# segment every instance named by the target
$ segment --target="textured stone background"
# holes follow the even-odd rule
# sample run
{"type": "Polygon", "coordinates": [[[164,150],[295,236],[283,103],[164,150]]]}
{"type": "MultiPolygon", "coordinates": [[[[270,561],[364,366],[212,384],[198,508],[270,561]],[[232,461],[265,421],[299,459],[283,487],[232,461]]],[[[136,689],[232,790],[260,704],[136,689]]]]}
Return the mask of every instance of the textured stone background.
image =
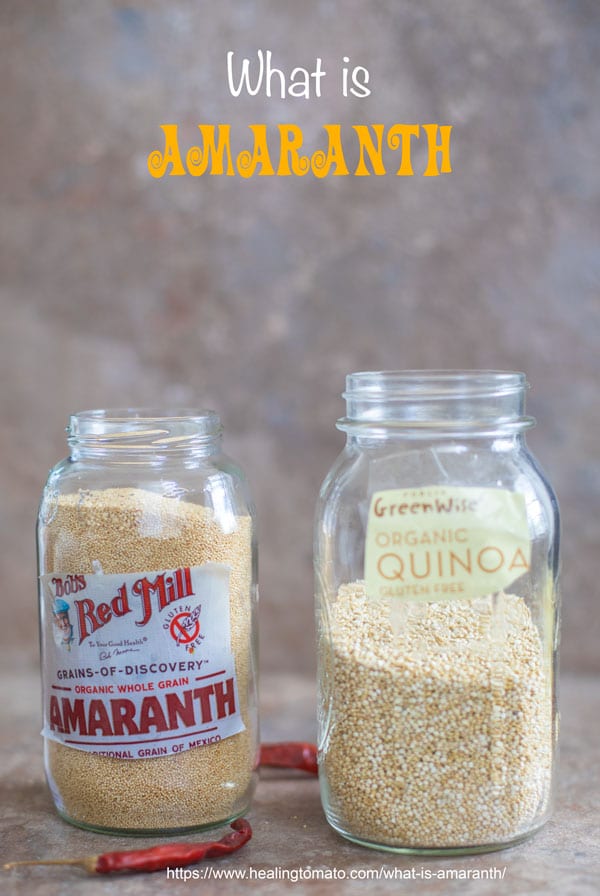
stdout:
{"type": "Polygon", "coordinates": [[[312,672],[313,659],[311,536],[314,503],[320,482],[343,442],[333,423],[342,413],[343,376],[352,370],[418,367],[486,367],[525,370],[533,386],[529,406],[540,424],[529,439],[562,499],[563,523],[564,668],[598,671],[599,443],[600,233],[600,8],[595,0],[453,0],[364,3],[348,0],[195,3],[189,0],[76,3],[65,0],[1,0],[0,25],[1,470],[2,598],[7,608],[1,637],[36,655],[36,624],[33,526],[39,494],[48,468],[65,453],[63,429],[69,413],[83,408],[168,403],[215,406],[223,414],[229,451],[245,465],[252,483],[261,520],[262,664],[267,671],[312,672]],[[453,175],[437,178],[173,178],[151,180],[145,156],[160,143],[159,122],[178,122],[191,142],[197,123],[231,122],[241,144],[248,122],[297,122],[315,148],[324,122],[440,122],[453,124],[453,175]],[[231,98],[226,85],[225,52],[252,53],[272,48],[276,66],[310,66],[320,54],[327,74],[321,100],[231,98]],[[370,68],[372,95],[367,99],[341,99],[336,76],[343,55],[370,68]]]}

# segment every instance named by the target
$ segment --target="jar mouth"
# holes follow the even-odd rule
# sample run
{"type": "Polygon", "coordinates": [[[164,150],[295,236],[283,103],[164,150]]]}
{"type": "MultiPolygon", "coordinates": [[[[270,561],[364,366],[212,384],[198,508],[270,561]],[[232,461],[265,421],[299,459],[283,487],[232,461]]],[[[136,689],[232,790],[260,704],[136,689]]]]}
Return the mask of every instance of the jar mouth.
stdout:
{"type": "Polygon", "coordinates": [[[210,444],[220,437],[222,430],[219,416],[214,410],[189,408],[120,408],[116,409],[95,409],[75,413],[70,418],[67,430],[69,446],[89,452],[126,451],[157,452],[210,444]]]}
{"type": "Polygon", "coordinates": [[[346,379],[346,390],[342,395],[346,399],[360,395],[366,397],[371,396],[374,400],[384,395],[389,398],[419,395],[424,399],[433,399],[442,395],[495,395],[519,392],[528,387],[525,373],[498,370],[438,369],[423,370],[413,369],[408,370],[374,371],[362,371],[349,374],[346,379]]]}
{"type": "Polygon", "coordinates": [[[476,433],[487,434],[517,432],[534,425],[535,419],[524,415],[524,397],[528,384],[524,373],[511,371],[457,369],[418,370],[364,371],[349,374],[346,379],[346,390],[343,394],[347,405],[347,415],[336,424],[341,430],[388,428],[443,434],[447,432],[471,434],[476,433]]]}

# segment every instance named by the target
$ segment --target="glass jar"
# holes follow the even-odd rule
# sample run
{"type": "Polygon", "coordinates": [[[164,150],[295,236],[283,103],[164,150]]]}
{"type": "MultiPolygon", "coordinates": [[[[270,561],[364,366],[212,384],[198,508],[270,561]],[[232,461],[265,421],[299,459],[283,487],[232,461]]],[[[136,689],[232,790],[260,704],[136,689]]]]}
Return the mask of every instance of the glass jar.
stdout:
{"type": "Polygon", "coordinates": [[[347,434],[347,445],[324,481],[317,510],[315,548],[319,681],[319,764],[323,806],[329,823],[344,837],[364,845],[402,853],[447,854],[493,850],[516,843],[539,828],[550,814],[557,721],[555,676],[558,635],[557,590],[559,520],[556,498],[525,443],[524,431],[535,422],[524,414],[525,376],[519,373],[490,371],[357,372],[347,377],[347,415],[336,424],[347,434]]]}
{"type": "Polygon", "coordinates": [[[254,790],[258,741],[255,622],[257,596],[254,512],[242,471],[221,452],[221,425],[216,412],[205,410],[129,410],[91,410],[72,416],[67,430],[70,455],[50,472],[41,502],[38,524],[39,584],[46,775],[58,812],[68,822],[98,832],[131,834],[168,833],[222,825],[246,813],[254,790]]]}

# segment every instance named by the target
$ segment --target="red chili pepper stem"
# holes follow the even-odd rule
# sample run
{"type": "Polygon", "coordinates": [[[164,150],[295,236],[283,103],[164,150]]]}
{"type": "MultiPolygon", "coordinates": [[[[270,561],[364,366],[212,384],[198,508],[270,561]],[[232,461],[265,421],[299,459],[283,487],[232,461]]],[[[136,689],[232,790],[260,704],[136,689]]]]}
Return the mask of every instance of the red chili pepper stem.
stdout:
{"type": "Polygon", "coordinates": [[[95,872],[97,860],[100,856],[89,856],[81,859],[65,860],[48,860],[14,861],[3,864],[3,870],[11,870],[17,867],[39,865],[69,865],[82,867],[86,870],[91,873],[95,872]]]}

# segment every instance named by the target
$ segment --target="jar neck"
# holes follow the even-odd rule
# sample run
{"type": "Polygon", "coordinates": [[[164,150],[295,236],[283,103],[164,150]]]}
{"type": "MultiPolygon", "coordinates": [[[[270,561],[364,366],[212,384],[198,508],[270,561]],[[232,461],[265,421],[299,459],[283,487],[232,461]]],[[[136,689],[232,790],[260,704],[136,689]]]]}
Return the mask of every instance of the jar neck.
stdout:
{"type": "Polygon", "coordinates": [[[337,426],[348,434],[349,439],[370,440],[409,439],[419,441],[445,440],[456,438],[511,439],[536,423],[534,419],[524,415],[526,383],[525,374],[499,371],[432,371],[394,371],[353,373],[347,377],[345,396],[347,407],[347,415],[338,421],[337,426]]]}
{"type": "Polygon", "coordinates": [[[212,410],[178,409],[168,412],[159,410],[135,409],[95,410],[81,412],[71,416],[67,430],[71,461],[91,459],[95,462],[149,464],[213,455],[220,452],[222,429],[218,415],[212,410]]]}
{"type": "Polygon", "coordinates": [[[523,432],[505,436],[491,435],[451,435],[431,437],[430,435],[409,435],[404,431],[387,429],[376,434],[352,431],[347,433],[346,442],[346,450],[353,453],[400,451],[416,452],[430,450],[439,452],[454,451],[458,452],[467,451],[490,451],[496,454],[507,454],[528,449],[523,432]]]}

